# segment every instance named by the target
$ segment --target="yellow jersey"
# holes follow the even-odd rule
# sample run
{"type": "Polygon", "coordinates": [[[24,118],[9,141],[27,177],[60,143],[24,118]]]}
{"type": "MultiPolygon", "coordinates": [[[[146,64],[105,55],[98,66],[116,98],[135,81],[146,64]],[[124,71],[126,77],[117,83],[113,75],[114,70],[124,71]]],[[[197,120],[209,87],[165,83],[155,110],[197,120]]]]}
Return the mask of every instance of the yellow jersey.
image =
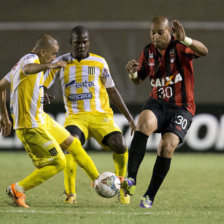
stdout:
{"type": "Polygon", "coordinates": [[[60,69],[55,69],[49,70],[45,73],[44,86],[48,88],[52,85],[57,77],[58,77],[62,88],[63,98],[66,111],[66,116],[82,112],[97,112],[104,113],[113,114],[111,107],[110,109],[109,99],[106,88],[110,88],[115,86],[114,82],[111,76],[108,65],[104,58],[95,54],[89,53],[88,57],[84,59],[78,60],[72,57],[71,53],[68,53],[58,57],[56,60],[63,60],[67,62],[66,68],[60,69]]]}
{"type": "Polygon", "coordinates": [[[4,78],[11,83],[10,100],[10,111],[12,115],[14,122],[14,129],[27,128],[34,128],[39,126],[39,125],[44,123],[43,110],[43,106],[42,101],[44,96],[43,87],[43,79],[44,81],[43,71],[35,74],[25,74],[23,70],[23,66],[27,64],[34,63],[40,64],[39,57],[35,54],[29,53],[22,57],[19,61],[4,78]]]}

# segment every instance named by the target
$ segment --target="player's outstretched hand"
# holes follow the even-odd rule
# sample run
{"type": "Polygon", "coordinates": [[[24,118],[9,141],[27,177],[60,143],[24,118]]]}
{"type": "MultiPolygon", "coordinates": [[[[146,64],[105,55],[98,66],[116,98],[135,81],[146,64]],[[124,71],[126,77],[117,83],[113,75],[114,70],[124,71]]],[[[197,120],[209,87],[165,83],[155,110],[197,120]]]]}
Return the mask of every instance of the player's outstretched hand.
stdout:
{"type": "Polygon", "coordinates": [[[176,39],[180,41],[183,41],[184,40],[186,35],[185,32],[185,31],[181,23],[177,20],[173,20],[173,26],[172,30],[176,39]]]}
{"type": "Polygon", "coordinates": [[[0,133],[2,133],[2,136],[8,136],[11,132],[12,124],[8,117],[9,116],[0,116],[0,133]]]}
{"type": "Polygon", "coordinates": [[[62,68],[66,68],[64,67],[68,64],[67,63],[66,61],[57,61],[57,62],[50,64],[50,69],[62,68]]]}
{"type": "Polygon", "coordinates": [[[129,61],[126,66],[126,70],[127,70],[129,74],[132,74],[136,72],[139,65],[139,61],[138,63],[137,61],[133,59],[134,60],[129,61]]]}

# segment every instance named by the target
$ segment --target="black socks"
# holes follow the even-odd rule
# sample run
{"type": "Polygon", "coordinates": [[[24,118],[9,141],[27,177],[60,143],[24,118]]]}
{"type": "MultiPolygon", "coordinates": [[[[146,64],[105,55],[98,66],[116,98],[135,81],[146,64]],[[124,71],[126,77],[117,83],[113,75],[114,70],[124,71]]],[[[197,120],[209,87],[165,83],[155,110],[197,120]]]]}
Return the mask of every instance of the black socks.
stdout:
{"type": "MultiPolygon", "coordinates": [[[[130,177],[134,179],[136,184],[136,179],[139,167],[144,157],[146,149],[147,139],[148,141],[148,136],[143,133],[139,131],[135,131],[135,133],[132,141],[131,144],[129,152],[128,165],[128,177],[130,177]]],[[[151,200],[153,201],[157,192],[159,189],[169,170],[171,161],[171,158],[166,158],[158,156],[157,157],[154,167],[150,183],[148,188],[144,196],[148,195],[151,200]]]]}
{"type": "Polygon", "coordinates": [[[148,136],[143,133],[139,131],[135,131],[133,139],[130,146],[128,162],[128,177],[130,177],[134,179],[136,184],[136,178],[139,167],[144,157],[146,149],[147,139],[148,141],[148,136]]]}
{"type": "Polygon", "coordinates": [[[164,157],[157,156],[156,162],[155,163],[151,180],[148,188],[144,196],[148,195],[149,197],[152,201],[154,200],[155,196],[161,185],[169,170],[171,161],[171,158],[162,158],[164,157]]]}

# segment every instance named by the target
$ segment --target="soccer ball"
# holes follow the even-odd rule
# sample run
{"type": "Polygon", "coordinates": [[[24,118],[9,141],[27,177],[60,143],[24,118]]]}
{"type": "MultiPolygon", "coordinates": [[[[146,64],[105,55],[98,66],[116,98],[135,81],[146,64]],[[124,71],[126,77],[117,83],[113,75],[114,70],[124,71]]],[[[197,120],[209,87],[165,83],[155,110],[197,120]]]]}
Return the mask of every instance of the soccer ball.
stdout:
{"type": "Polygon", "coordinates": [[[95,182],[95,186],[94,186],[97,193],[101,196],[106,198],[110,198],[115,196],[120,189],[120,180],[114,173],[110,172],[105,172],[101,174],[100,175],[96,181],[95,182]]]}

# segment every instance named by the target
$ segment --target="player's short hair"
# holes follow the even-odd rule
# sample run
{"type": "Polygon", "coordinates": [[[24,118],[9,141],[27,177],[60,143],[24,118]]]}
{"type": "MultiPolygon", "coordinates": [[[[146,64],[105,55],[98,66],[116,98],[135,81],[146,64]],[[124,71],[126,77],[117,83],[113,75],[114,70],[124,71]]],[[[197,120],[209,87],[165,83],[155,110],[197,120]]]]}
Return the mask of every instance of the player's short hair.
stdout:
{"type": "Polygon", "coordinates": [[[88,31],[87,28],[86,28],[82,26],[77,26],[73,28],[71,34],[71,35],[76,34],[76,35],[80,35],[84,33],[87,33],[88,35],[88,31]]]}

